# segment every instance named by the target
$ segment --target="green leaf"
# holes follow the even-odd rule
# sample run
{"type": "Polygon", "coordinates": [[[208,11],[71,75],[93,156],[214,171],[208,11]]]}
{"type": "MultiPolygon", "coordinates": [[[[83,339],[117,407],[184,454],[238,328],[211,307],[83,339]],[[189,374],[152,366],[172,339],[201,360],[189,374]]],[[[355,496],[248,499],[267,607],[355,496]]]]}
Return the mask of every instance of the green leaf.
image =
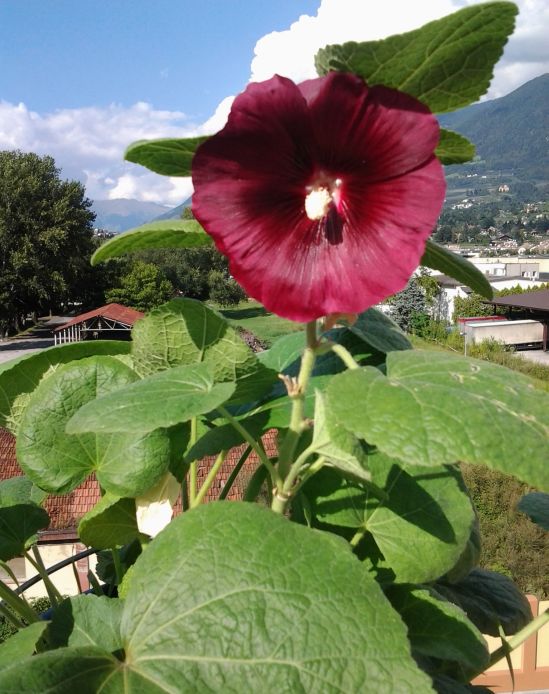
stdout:
{"type": "MultiPolygon", "coordinates": [[[[36,694],[36,692],[46,692],[50,694],[68,694],[68,691],[84,694],[92,694],[100,691],[104,694],[112,694],[125,692],[124,675],[120,666],[120,661],[100,648],[88,646],[76,648],[62,648],[40,654],[26,659],[16,660],[0,671],[0,690],[4,694],[36,694]]],[[[134,690],[144,694],[161,694],[160,690],[153,688],[146,682],[135,682],[130,680],[132,684],[141,687],[134,690]]]]}
{"type": "Polygon", "coordinates": [[[151,487],[166,471],[170,462],[171,449],[169,432],[159,430],[146,435],[122,434],[85,434],[74,436],[65,433],[66,424],[82,405],[127,385],[138,378],[134,372],[114,357],[93,357],[65,365],[41,383],[32,396],[22,418],[16,447],[18,460],[24,472],[41,488],[53,493],[67,493],[78,485],[94,471],[102,488],[118,496],[134,496],[151,487]]]}
{"type": "Polygon", "coordinates": [[[321,391],[317,390],[315,400],[314,429],[311,447],[317,453],[326,458],[328,465],[338,470],[344,475],[349,475],[356,479],[368,482],[371,480],[371,474],[367,467],[367,457],[363,452],[359,441],[335,420],[327,414],[324,396],[321,391]]]}
{"type": "Polygon", "coordinates": [[[130,351],[130,343],[126,341],[83,341],[49,348],[5,364],[0,371],[0,426],[8,426],[13,413],[13,407],[16,399],[23,395],[32,393],[44,377],[51,374],[59,365],[94,355],[106,355],[125,354],[130,351]]]}
{"type": "Polygon", "coordinates": [[[27,504],[33,502],[32,495],[34,486],[31,480],[24,476],[20,476],[0,481],[0,507],[6,507],[18,504],[27,504]]]}
{"type": "Polygon", "coordinates": [[[79,409],[68,423],[66,429],[68,434],[77,434],[85,432],[123,432],[148,433],[160,428],[167,428],[189,420],[193,417],[209,412],[227,401],[236,389],[234,383],[214,383],[213,376],[209,365],[202,364],[194,366],[180,366],[155,374],[89,402],[79,409]]]}
{"type": "Polygon", "coordinates": [[[374,349],[384,354],[397,350],[407,350],[412,348],[411,344],[404,333],[393,320],[377,309],[371,308],[359,315],[355,323],[349,327],[350,331],[364,342],[374,349]]]}
{"type": "Polygon", "coordinates": [[[489,654],[485,640],[480,632],[467,617],[464,612],[431,589],[406,585],[390,586],[386,593],[394,608],[398,611],[407,627],[413,651],[422,655],[456,663],[459,668],[459,673],[467,680],[479,672],[483,672],[489,664],[489,654]]]}
{"type": "Polygon", "coordinates": [[[439,143],[434,153],[444,165],[461,164],[469,161],[473,159],[475,155],[475,145],[463,136],[452,131],[441,128],[439,143]]]}
{"type": "Polygon", "coordinates": [[[301,331],[282,336],[275,341],[269,349],[259,353],[258,358],[264,365],[278,373],[282,373],[285,369],[300,358],[305,348],[305,338],[301,331]]]}
{"type": "Polygon", "coordinates": [[[127,498],[120,498],[107,493],[99,501],[95,506],[81,518],[78,528],[78,533],[81,540],[85,545],[99,549],[107,549],[119,547],[141,536],[137,527],[135,499],[127,498]]]}
{"type": "Polygon", "coordinates": [[[509,2],[491,2],[464,8],[452,14],[429,23],[416,30],[381,40],[361,43],[352,42],[328,46],[318,52],[315,61],[318,74],[323,75],[332,70],[351,72],[363,77],[370,86],[382,84],[410,94],[428,106],[432,112],[441,113],[461,108],[477,101],[487,90],[493,75],[493,68],[501,56],[508,37],[513,32],[517,6],[509,2]]]}
{"type": "Polygon", "coordinates": [[[471,530],[470,536],[464,549],[458,560],[452,569],[445,574],[444,580],[450,583],[458,582],[467,576],[473,568],[479,564],[481,553],[481,545],[480,526],[478,517],[475,512],[474,521],[471,530]]]}
{"type": "Polygon", "coordinates": [[[109,653],[120,650],[123,646],[120,634],[120,621],[122,616],[123,602],[115,598],[99,597],[92,595],[79,595],[65,600],[53,613],[52,621],[48,629],[48,636],[52,648],[58,648],[66,646],[79,647],[98,646],[109,653]]]}
{"type": "Polygon", "coordinates": [[[0,646],[0,672],[6,667],[27,657],[33,655],[36,649],[36,644],[41,637],[47,625],[46,621],[32,623],[4,641],[0,646]]]}
{"type": "Polygon", "coordinates": [[[322,523],[369,532],[394,573],[398,582],[425,582],[437,579],[454,566],[468,541],[474,516],[471,504],[458,471],[452,467],[440,467],[428,470],[411,466],[401,467],[398,462],[377,453],[370,453],[367,464],[374,484],[385,492],[385,499],[381,499],[366,486],[342,479],[325,469],[313,476],[304,489],[315,515],[322,523]]]}
{"type": "Polygon", "coordinates": [[[343,542],[331,536],[306,529],[254,504],[221,502],[208,504],[176,518],[150,545],[134,566],[121,625],[129,671],[136,670],[165,691],[292,691],[359,692],[367,680],[370,691],[431,692],[428,679],[411,660],[404,626],[375,583],[343,542]],[[331,637],[336,624],[338,637],[331,637]],[[193,588],[181,591],[181,585],[193,588]]]}
{"type": "Polygon", "coordinates": [[[518,505],[518,510],[524,513],[535,523],[545,530],[549,531],[549,494],[538,492],[531,492],[522,497],[518,505]]]}
{"type": "Polygon", "coordinates": [[[193,248],[212,244],[212,240],[196,220],[176,220],[156,221],[127,231],[109,240],[96,250],[91,259],[91,264],[96,265],[103,261],[137,251],[154,248],[193,248]]]}
{"type": "Polygon", "coordinates": [[[209,136],[181,139],[169,138],[154,140],[143,140],[132,143],[125,152],[125,160],[139,164],[159,174],[170,176],[190,176],[192,159],[196,150],[209,136]]]}
{"type": "Polygon", "coordinates": [[[49,526],[50,519],[46,511],[35,505],[25,504],[18,504],[0,509],[0,560],[7,561],[16,557],[22,556],[26,548],[33,544],[36,540],[36,532],[49,526]]]}
{"type": "Polygon", "coordinates": [[[453,602],[463,609],[469,618],[483,634],[498,636],[500,624],[506,635],[514,634],[522,628],[532,620],[532,612],[527,599],[514,583],[507,577],[492,571],[476,568],[471,571],[464,579],[451,585],[444,582],[435,584],[435,589],[447,599],[453,602]]]}
{"type": "Polygon", "coordinates": [[[483,464],[517,478],[541,489],[549,489],[549,479],[546,472],[549,435],[549,394],[535,388],[531,378],[490,363],[438,352],[409,350],[387,354],[387,377],[372,366],[335,375],[326,389],[330,410],[339,422],[357,436],[363,438],[389,456],[419,465],[434,466],[459,460],[475,464],[483,464]]]}
{"type": "MultiPolygon", "coordinates": [[[[239,432],[230,424],[225,424],[220,426],[215,427],[204,434],[190,450],[186,453],[185,457],[188,462],[219,454],[223,450],[227,450],[240,445],[246,441],[240,432],[239,432]]],[[[269,413],[266,411],[240,421],[241,423],[256,441],[268,430],[269,413]]]]}
{"type": "Polygon", "coordinates": [[[135,324],[132,333],[132,351],[136,371],[143,377],[177,366],[205,363],[211,366],[215,383],[236,382],[236,390],[229,402],[234,404],[254,401],[270,389],[277,380],[277,373],[260,363],[255,355],[236,332],[219,313],[192,299],[176,299],[156,308],[135,324]]]}
{"type": "Polygon", "coordinates": [[[476,292],[489,299],[493,298],[493,290],[486,276],[481,273],[474,265],[467,260],[451,252],[428,238],[424,254],[421,260],[421,265],[428,267],[450,276],[468,286],[476,292]]]}

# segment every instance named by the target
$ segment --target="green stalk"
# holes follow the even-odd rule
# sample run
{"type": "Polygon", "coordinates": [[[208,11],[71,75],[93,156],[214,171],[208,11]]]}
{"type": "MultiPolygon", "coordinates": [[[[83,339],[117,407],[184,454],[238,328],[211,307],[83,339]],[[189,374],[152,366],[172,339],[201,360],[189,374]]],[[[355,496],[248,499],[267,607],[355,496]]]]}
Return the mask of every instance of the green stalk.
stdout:
{"type": "Polygon", "coordinates": [[[547,609],[519,631],[504,641],[503,645],[491,654],[488,667],[490,667],[506,656],[509,653],[515,649],[549,622],[549,609],[547,609]]]}
{"type": "Polygon", "coordinates": [[[342,345],[337,343],[330,344],[330,349],[336,354],[347,367],[349,369],[356,369],[360,368],[360,366],[353,357],[351,353],[342,345]]]}
{"type": "Polygon", "coordinates": [[[118,549],[115,548],[111,550],[112,557],[114,566],[117,585],[120,585],[123,579],[124,573],[118,549]]]}
{"type": "MultiPolygon", "coordinates": [[[[197,490],[197,462],[196,460],[190,463],[188,488],[189,498],[189,503],[191,508],[193,507],[197,490]]],[[[191,431],[189,447],[194,446],[197,440],[197,418],[193,417],[191,420],[191,431]]]]}
{"type": "Polygon", "coordinates": [[[261,462],[267,468],[272,480],[274,486],[278,481],[278,475],[273,465],[267,456],[265,451],[258,441],[257,443],[254,438],[237,419],[232,416],[223,406],[218,406],[217,409],[222,415],[242,436],[256,454],[261,462]]]}
{"type": "MultiPolygon", "coordinates": [[[[280,449],[278,464],[278,474],[283,484],[290,471],[296,447],[304,428],[304,403],[306,390],[314,367],[318,344],[316,320],[306,324],[306,346],[302,358],[295,392],[289,392],[292,402],[292,409],[290,422],[288,430],[280,449]]],[[[281,492],[283,485],[278,484],[278,488],[281,492]]]]}
{"type": "Polygon", "coordinates": [[[224,500],[228,495],[242,467],[246,461],[249,456],[252,449],[250,445],[248,445],[231,472],[222,490],[219,495],[218,500],[224,500]]]}
{"type": "Polygon", "coordinates": [[[227,451],[221,451],[217,457],[208,474],[204,482],[191,505],[191,509],[199,505],[206,495],[214,481],[220,468],[225,460],[227,455],[227,451]]]}
{"type": "Polygon", "coordinates": [[[28,552],[25,552],[25,556],[34,567],[40,575],[46,589],[48,596],[53,607],[56,607],[59,603],[63,601],[63,598],[55,586],[47,573],[46,569],[37,546],[33,544],[32,551],[34,555],[34,559],[28,552]]]}
{"type": "Polygon", "coordinates": [[[87,576],[90,584],[94,592],[98,597],[102,597],[104,594],[102,589],[94,573],[89,569],[87,576]]]}
{"type": "Polygon", "coordinates": [[[0,599],[2,600],[26,621],[30,623],[40,621],[34,610],[21,598],[2,581],[0,581],[0,599]]]}

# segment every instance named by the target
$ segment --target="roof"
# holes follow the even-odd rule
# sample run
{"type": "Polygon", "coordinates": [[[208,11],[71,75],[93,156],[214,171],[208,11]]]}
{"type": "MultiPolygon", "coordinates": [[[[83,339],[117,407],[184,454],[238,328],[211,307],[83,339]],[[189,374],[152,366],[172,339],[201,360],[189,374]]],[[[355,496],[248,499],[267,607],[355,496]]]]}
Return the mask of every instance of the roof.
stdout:
{"type": "Polygon", "coordinates": [[[66,328],[96,317],[102,317],[122,323],[126,325],[131,326],[139,319],[143,317],[144,313],[128,307],[115,303],[111,303],[91,311],[78,315],[64,323],[55,329],[55,333],[66,328]]]}
{"type": "Polygon", "coordinates": [[[525,309],[536,311],[547,312],[549,315],[549,290],[538,290],[540,291],[527,292],[500,297],[491,300],[486,302],[494,305],[525,309]]]}
{"type": "MultiPolygon", "coordinates": [[[[85,482],[66,495],[51,495],[45,500],[44,507],[51,519],[47,532],[71,530],[73,538],[77,540],[76,528],[81,518],[94,507],[100,498],[100,487],[93,473],[85,482]]],[[[0,427],[0,481],[24,475],[16,459],[15,446],[15,437],[8,431],[0,427]]],[[[205,500],[216,499],[233,469],[246,447],[245,444],[230,450],[205,500]]],[[[227,498],[231,500],[241,499],[252,475],[259,462],[257,457],[253,452],[247,460],[227,498]]],[[[198,462],[198,483],[202,485],[217,456],[209,456],[198,462]]],[[[271,430],[261,438],[268,456],[276,455],[276,430],[271,430]]],[[[181,511],[181,499],[179,498],[174,508],[175,515],[181,511]]]]}

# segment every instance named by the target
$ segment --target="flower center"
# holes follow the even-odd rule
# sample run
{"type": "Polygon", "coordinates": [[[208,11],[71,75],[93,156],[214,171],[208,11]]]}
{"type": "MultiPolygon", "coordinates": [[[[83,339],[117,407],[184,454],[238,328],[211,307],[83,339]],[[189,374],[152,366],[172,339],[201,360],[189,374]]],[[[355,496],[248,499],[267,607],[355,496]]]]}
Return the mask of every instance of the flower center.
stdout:
{"type": "Polygon", "coordinates": [[[332,184],[324,185],[308,186],[305,201],[305,211],[310,220],[318,220],[326,216],[331,205],[333,202],[338,210],[341,198],[341,179],[335,179],[332,184]]]}

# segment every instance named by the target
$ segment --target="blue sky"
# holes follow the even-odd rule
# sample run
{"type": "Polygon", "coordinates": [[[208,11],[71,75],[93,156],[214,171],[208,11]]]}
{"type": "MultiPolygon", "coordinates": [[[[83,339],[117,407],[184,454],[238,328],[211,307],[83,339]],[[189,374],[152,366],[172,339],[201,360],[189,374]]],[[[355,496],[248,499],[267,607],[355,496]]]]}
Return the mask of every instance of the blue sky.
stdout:
{"type": "MultiPolygon", "coordinates": [[[[135,140],[210,134],[223,127],[234,96],[251,80],[261,81],[278,72],[298,82],[315,76],[314,54],[327,43],[370,40],[413,29],[477,0],[0,0],[0,149],[19,149],[53,156],[63,175],[84,182],[88,196],[95,199],[131,198],[175,206],[192,192],[191,180],[160,177],[122,159],[126,146],[135,140]]],[[[526,81],[549,70],[546,28],[549,24],[549,0],[516,0],[520,10],[517,29],[496,69],[487,98],[503,96],[526,81]]]]}
{"type": "Polygon", "coordinates": [[[206,119],[225,95],[239,92],[249,79],[254,46],[258,38],[272,31],[285,29],[303,13],[315,13],[319,4],[317,0],[287,0],[243,2],[232,0],[0,0],[0,99],[16,103],[22,101],[33,110],[45,112],[60,108],[107,105],[114,102],[129,106],[139,101],[146,101],[158,109],[183,110],[194,119],[206,119]]]}

